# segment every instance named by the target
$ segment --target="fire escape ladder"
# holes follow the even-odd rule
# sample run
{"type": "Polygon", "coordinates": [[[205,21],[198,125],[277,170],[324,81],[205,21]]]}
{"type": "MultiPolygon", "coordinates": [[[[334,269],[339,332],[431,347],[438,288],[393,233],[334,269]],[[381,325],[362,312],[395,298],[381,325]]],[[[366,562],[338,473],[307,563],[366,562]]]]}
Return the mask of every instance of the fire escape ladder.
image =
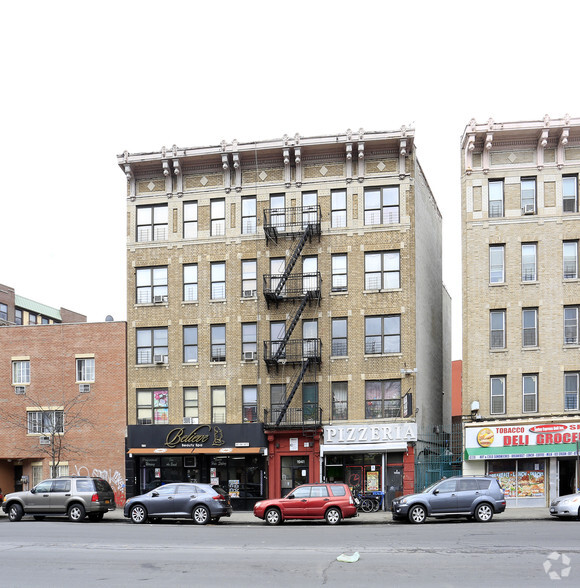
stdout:
{"type": "Polygon", "coordinates": [[[302,366],[292,386],[290,393],[287,398],[284,405],[281,410],[276,422],[275,426],[279,426],[285,416],[287,410],[308,368],[310,362],[310,358],[303,358],[302,366]]]}
{"type": "Polygon", "coordinates": [[[286,284],[287,280],[293,269],[307,241],[312,233],[312,228],[310,224],[306,226],[306,227],[292,254],[276,288],[275,293],[276,298],[279,297],[286,284]]]}
{"type": "Polygon", "coordinates": [[[294,329],[299,321],[305,307],[311,297],[310,291],[306,291],[302,298],[301,303],[296,312],[286,331],[284,338],[277,342],[278,346],[277,350],[272,359],[278,361],[285,352],[286,348],[286,344],[290,338],[294,329]]]}

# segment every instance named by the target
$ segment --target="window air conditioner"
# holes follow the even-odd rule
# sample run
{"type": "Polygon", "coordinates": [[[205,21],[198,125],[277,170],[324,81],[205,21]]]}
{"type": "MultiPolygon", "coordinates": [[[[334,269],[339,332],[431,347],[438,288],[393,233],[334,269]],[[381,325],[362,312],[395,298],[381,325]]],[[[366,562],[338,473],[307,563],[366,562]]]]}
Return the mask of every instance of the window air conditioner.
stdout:
{"type": "Polygon", "coordinates": [[[24,395],[26,392],[26,387],[24,386],[15,386],[14,389],[15,394],[20,395],[24,395]]]}
{"type": "Polygon", "coordinates": [[[256,290],[243,290],[243,297],[246,298],[251,298],[256,296],[256,290]]]}
{"type": "Polygon", "coordinates": [[[168,362],[168,355],[156,354],[154,356],[154,363],[157,364],[167,364],[168,362]]]}
{"type": "Polygon", "coordinates": [[[254,361],[256,358],[256,352],[254,351],[244,351],[243,356],[244,361],[254,361]]]}
{"type": "Polygon", "coordinates": [[[39,439],[39,444],[42,445],[50,445],[50,437],[48,436],[41,436],[39,439]]]}
{"type": "Polygon", "coordinates": [[[159,303],[163,303],[168,301],[168,297],[165,295],[155,295],[153,298],[154,303],[158,304],[159,303]]]}
{"type": "Polygon", "coordinates": [[[523,212],[526,215],[534,214],[535,212],[535,206],[533,203],[529,203],[524,205],[523,212]]]}
{"type": "Polygon", "coordinates": [[[199,417],[183,417],[183,424],[198,424],[199,419],[197,418],[199,417]]]}
{"type": "Polygon", "coordinates": [[[79,384],[79,393],[89,393],[91,389],[91,385],[89,384],[79,384]]]}

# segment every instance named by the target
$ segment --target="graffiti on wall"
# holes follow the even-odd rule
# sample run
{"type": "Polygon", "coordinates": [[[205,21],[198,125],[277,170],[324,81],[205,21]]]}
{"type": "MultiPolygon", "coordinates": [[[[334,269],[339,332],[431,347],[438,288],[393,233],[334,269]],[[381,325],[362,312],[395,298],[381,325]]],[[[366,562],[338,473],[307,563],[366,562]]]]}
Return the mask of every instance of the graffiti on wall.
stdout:
{"type": "Polygon", "coordinates": [[[85,466],[75,466],[72,475],[81,476],[88,476],[99,477],[109,482],[115,494],[115,502],[118,507],[123,507],[126,501],[125,480],[118,470],[92,468],[92,470],[85,466]]]}

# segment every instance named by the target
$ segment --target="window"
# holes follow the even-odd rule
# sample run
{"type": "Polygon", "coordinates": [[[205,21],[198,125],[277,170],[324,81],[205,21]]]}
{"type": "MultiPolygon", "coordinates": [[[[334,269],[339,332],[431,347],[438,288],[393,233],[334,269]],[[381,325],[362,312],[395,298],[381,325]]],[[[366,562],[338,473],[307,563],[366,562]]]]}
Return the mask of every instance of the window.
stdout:
{"type": "Polygon", "coordinates": [[[95,358],[76,358],[76,374],[77,382],[95,382],[95,358]]]}
{"type": "Polygon", "coordinates": [[[505,414],[505,376],[493,376],[490,378],[491,398],[491,414],[505,414]]]}
{"type": "Polygon", "coordinates": [[[36,325],[37,323],[37,314],[35,313],[29,312],[29,324],[32,325],[36,325]]]}
{"type": "Polygon", "coordinates": [[[257,354],[257,323],[242,323],[242,360],[251,356],[245,354],[253,353],[253,357],[255,358],[257,354]]]}
{"type": "Polygon", "coordinates": [[[183,389],[184,401],[184,412],[183,416],[186,418],[192,419],[191,422],[195,424],[199,419],[199,412],[198,391],[198,387],[187,387],[183,389]]]}
{"type": "Polygon", "coordinates": [[[184,301],[198,301],[198,268],[197,264],[189,264],[183,266],[183,277],[184,289],[183,293],[184,301]]]}
{"type": "Polygon", "coordinates": [[[489,182],[488,186],[489,192],[489,200],[488,217],[504,217],[504,184],[503,180],[494,180],[489,182]]]}
{"type": "Polygon", "coordinates": [[[271,419],[272,423],[277,420],[281,413],[286,401],[286,388],[285,384],[272,384],[270,390],[271,419]]]}
{"type": "Polygon", "coordinates": [[[348,382],[332,382],[332,420],[348,420],[348,382]]]}
{"type": "Polygon", "coordinates": [[[578,241],[563,241],[563,275],[564,279],[578,279],[578,241]]]}
{"type": "Polygon", "coordinates": [[[153,424],[160,425],[164,425],[169,423],[168,414],[168,390],[137,390],[137,420],[138,424],[147,425],[153,424]]]}
{"type": "Polygon", "coordinates": [[[155,206],[141,206],[137,207],[137,242],[154,241],[168,240],[168,205],[157,205],[155,206]]]}
{"type": "Polygon", "coordinates": [[[332,318],[331,330],[332,334],[331,351],[332,356],[347,356],[347,318],[332,318]]]}
{"type": "Polygon", "coordinates": [[[490,310],[490,349],[502,349],[506,347],[505,334],[505,312],[504,308],[499,310],[490,310]]]}
{"type": "Polygon", "coordinates": [[[369,381],[365,382],[365,389],[366,409],[365,418],[369,419],[380,418],[392,418],[400,416],[401,400],[401,380],[387,380],[369,381]]]}
{"type": "Polygon", "coordinates": [[[5,303],[0,303],[0,320],[8,321],[8,307],[5,303]]]}
{"type": "Polygon", "coordinates": [[[225,262],[215,262],[211,264],[211,300],[221,299],[225,299],[226,297],[225,278],[226,280],[225,266],[226,266],[225,262]]]}
{"type": "Polygon", "coordinates": [[[279,350],[283,346],[280,342],[284,339],[286,331],[286,325],[284,321],[275,321],[270,324],[271,357],[275,357],[279,351],[280,353],[279,359],[283,359],[285,356],[285,349],[279,350]]]}
{"type": "Polygon", "coordinates": [[[42,462],[41,462],[31,464],[32,477],[31,486],[34,487],[42,481],[44,480],[42,462]]]}
{"type": "Polygon", "coordinates": [[[390,224],[399,222],[399,186],[389,186],[380,188],[373,187],[365,189],[364,196],[364,205],[365,225],[390,224]]]}
{"type": "Polygon", "coordinates": [[[168,287],[167,281],[168,277],[167,267],[149,267],[145,268],[138,268],[136,271],[136,303],[149,303],[163,301],[167,301],[168,287]]]}
{"type": "MultiPolygon", "coordinates": [[[[275,291],[279,285],[281,280],[282,274],[284,274],[286,265],[285,264],[285,258],[270,258],[270,290],[275,291]]],[[[285,292],[285,285],[279,293],[284,294],[285,292]]]]}
{"type": "Polygon", "coordinates": [[[226,391],[225,387],[212,387],[211,391],[212,397],[212,423],[226,423],[226,391]]]}
{"type": "Polygon", "coordinates": [[[211,225],[210,234],[213,236],[225,236],[225,199],[217,199],[215,200],[211,200],[210,205],[211,225]]]}
{"type": "Polygon", "coordinates": [[[489,249],[490,253],[489,259],[490,273],[490,283],[502,283],[505,281],[504,270],[504,244],[499,245],[491,245],[489,249]]]}
{"type": "Polygon", "coordinates": [[[257,422],[257,386],[242,386],[242,401],[243,421],[244,423],[257,422]]]}
{"type": "Polygon", "coordinates": [[[34,434],[51,435],[65,432],[64,431],[64,410],[40,410],[38,411],[27,411],[27,422],[28,434],[34,434]]]}
{"type": "Polygon", "coordinates": [[[226,360],[226,325],[211,325],[211,361],[217,361],[222,362],[226,360]]]}
{"type": "Polygon", "coordinates": [[[270,222],[273,227],[277,227],[284,230],[285,226],[285,194],[275,194],[270,196],[270,222]]]}
{"type": "Polygon", "coordinates": [[[198,326],[183,326],[183,362],[198,362],[198,326]]]}
{"type": "Polygon", "coordinates": [[[256,196],[244,197],[241,202],[242,212],[242,234],[255,234],[257,231],[257,213],[256,196]]]}
{"type": "Polygon", "coordinates": [[[331,227],[346,227],[347,220],[346,207],[346,190],[331,190],[331,227]]]}
{"type": "Polygon", "coordinates": [[[521,206],[523,214],[535,214],[536,210],[536,178],[521,178],[521,206]]]}
{"type": "Polygon", "coordinates": [[[347,291],[347,254],[334,254],[332,257],[332,283],[331,288],[333,292],[343,291],[347,291]]]}
{"type": "Polygon", "coordinates": [[[242,273],[242,297],[252,297],[256,295],[257,289],[257,260],[243,260],[241,269],[242,273]]]}
{"type": "Polygon", "coordinates": [[[537,281],[537,243],[523,243],[521,247],[522,275],[522,281],[537,281]]]}
{"type": "Polygon", "coordinates": [[[365,290],[392,289],[400,288],[400,251],[388,251],[384,252],[365,253],[365,290]]]}
{"type": "Polygon", "coordinates": [[[565,385],[564,408],[566,410],[579,410],[579,373],[577,372],[565,373],[565,385]]]}
{"type": "Polygon", "coordinates": [[[564,176],[562,180],[563,211],[564,212],[577,212],[578,210],[577,200],[578,176],[564,176]]]}
{"type": "Polygon", "coordinates": [[[195,239],[198,235],[198,202],[184,202],[183,207],[183,239],[195,239]]]}
{"type": "Polygon", "coordinates": [[[370,354],[393,353],[399,353],[401,349],[400,315],[365,317],[365,353],[370,354]]]}
{"type": "Polygon", "coordinates": [[[579,341],[578,336],[578,306],[569,306],[564,308],[564,344],[578,344],[579,341]]]}
{"type": "MultiPolygon", "coordinates": [[[[157,359],[155,356],[167,357],[168,353],[168,330],[166,326],[159,328],[153,328],[137,329],[137,364],[152,364],[157,359]]],[[[162,358],[161,362],[166,361],[162,358]]]]}
{"type": "Polygon", "coordinates": [[[318,290],[319,287],[318,282],[318,260],[317,256],[304,256],[302,259],[302,283],[303,292],[314,291],[318,290]]]}
{"type": "Polygon", "coordinates": [[[309,320],[304,320],[302,324],[303,353],[303,357],[316,357],[319,355],[318,342],[318,323],[317,319],[313,319],[309,320]]]}
{"type": "Polygon", "coordinates": [[[523,412],[537,412],[537,383],[538,378],[537,374],[528,374],[523,376],[522,380],[523,398],[523,412]]]}
{"type": "Polygon", "coordinates": [[[302,390],[302,404],[303,420],[308,421],[317,420],[319,411],[318,398],[318,383],[304,383],[302,390]]]}
{"type": "Polygon", "coordinates": [[[48,318],[46,317],[41,317],[41,324],[50,324],[50,322],[48,318]]]}
{"type": "Polygon", "coordinates": [[[522,309],[522,345],[525,347],[536,347],[538,344],[538,308],[529,308],[527,309],[522,309]]]}
{"type": "Polygon", "coordinates": [[[316,191],[302,192],[302,222],[303,228],[306,228],[307,226],[318,222],[318,207],[317,205],[318,199],[316,191]]]}
{"type": "Polygon", "coordinates": [[[30,384],[30,360],[17,360],[12,362],[12,383],[15,385],[30,384]]]}
{"type": "Polygon", "coordinates": [[[17,308],[15,310],[15,324],[18,325],[22,325],[23,323],[23,314],[21,309],[17,308]]]}

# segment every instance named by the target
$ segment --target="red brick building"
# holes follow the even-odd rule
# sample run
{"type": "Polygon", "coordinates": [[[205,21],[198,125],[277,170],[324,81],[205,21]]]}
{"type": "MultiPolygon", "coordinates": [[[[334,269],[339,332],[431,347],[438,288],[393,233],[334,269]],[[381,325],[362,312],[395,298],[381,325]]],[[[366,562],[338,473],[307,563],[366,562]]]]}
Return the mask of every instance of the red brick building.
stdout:
{"type": "Polygon", "coordinates": [[[118,506],[124,504],[125,494],[126,362],[126,322],[104,322],[103,323],[47,324],[23,326],[5,326],[0,328],[0,409],[2,413],[2,425],[0,429],[0,487],[4,493],[31,488],[40,481],[52,475],[98,475],[108,480],[116,493],[118,506]]]}

